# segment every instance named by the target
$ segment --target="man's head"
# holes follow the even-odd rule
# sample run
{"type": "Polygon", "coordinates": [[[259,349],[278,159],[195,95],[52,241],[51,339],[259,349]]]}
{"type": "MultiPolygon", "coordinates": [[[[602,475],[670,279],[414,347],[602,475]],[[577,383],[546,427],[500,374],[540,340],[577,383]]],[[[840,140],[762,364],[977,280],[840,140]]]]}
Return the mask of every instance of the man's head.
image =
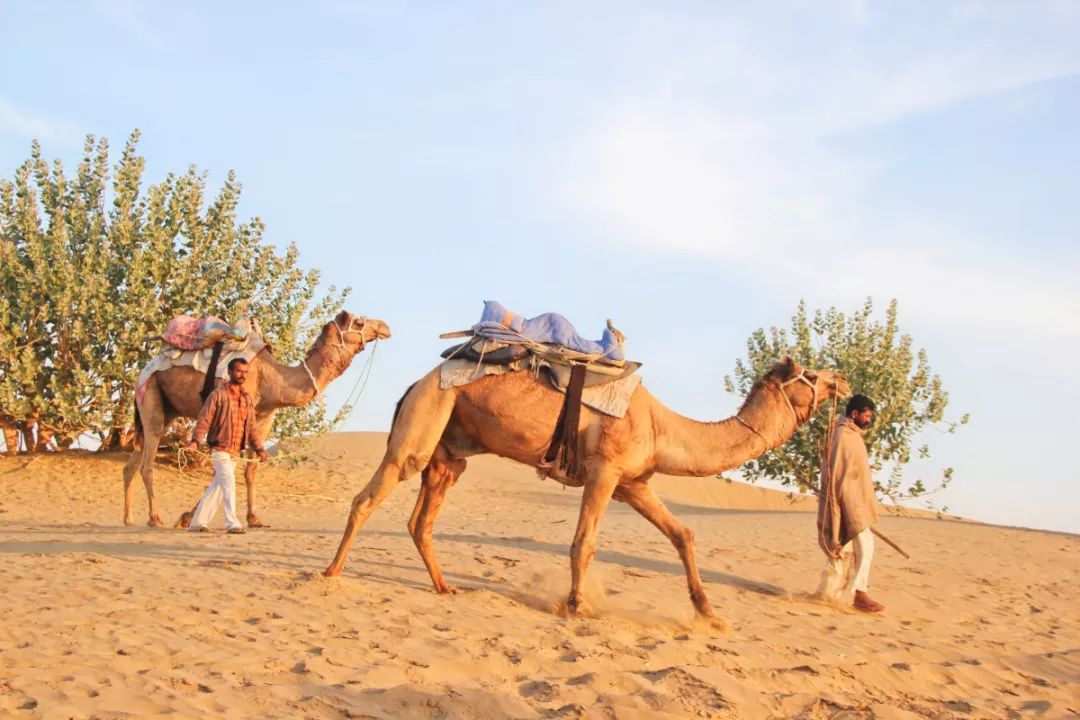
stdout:
{"type": "Polygon", "coordinates": [[[237,385],[243,385],[247,376],[248,362],[242,358],[238,357],[231,360],[228,365],[228,373],[230,382],[237,385]]]}
{"type": "Polygon", "coordinates": [[[846,416],[862,429],[867,428],[872,423],[875,410],[875,403],[868,397],[861,394],[855,394],[848,401],[845,412],[846,416]]]}

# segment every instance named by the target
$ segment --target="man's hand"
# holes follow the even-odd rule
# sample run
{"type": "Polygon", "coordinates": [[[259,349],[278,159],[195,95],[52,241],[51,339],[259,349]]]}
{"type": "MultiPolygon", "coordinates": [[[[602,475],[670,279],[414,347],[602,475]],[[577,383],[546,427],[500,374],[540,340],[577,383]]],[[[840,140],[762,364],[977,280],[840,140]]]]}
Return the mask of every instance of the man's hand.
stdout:
{"type": "Polygon", "coordinates": [[[183,448],[188,452],[192,452],[192,453],[196,452],[198,448],[198,443],[194,440],[190,440],[183,448]]]}
{"type": "Polygon", "coordinates": [[[264,462],[269,459],[269,455],[265,449],[256,450],[256,454],[259,460],[264,462]]]}

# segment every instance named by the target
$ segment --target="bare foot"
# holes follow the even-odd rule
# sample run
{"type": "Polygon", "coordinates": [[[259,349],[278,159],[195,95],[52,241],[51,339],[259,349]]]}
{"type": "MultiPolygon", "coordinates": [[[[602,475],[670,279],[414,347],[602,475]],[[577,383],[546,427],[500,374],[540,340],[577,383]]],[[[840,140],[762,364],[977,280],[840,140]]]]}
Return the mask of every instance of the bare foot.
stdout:
{"type": "Polygon", "coordinates": [[[258,528],[271,527],[262,522],[255,513],[248,513],[247,518],[247,524],[249,528],[258,528]]]}
{"type": "Polygon", "coordinates": [[[855,594],[853,605],[858,611],[869,613],[878,613],[884,611],[885,607],[880,603],[870,598],[868,594],[862,591],[856,591],[855,594]]]}

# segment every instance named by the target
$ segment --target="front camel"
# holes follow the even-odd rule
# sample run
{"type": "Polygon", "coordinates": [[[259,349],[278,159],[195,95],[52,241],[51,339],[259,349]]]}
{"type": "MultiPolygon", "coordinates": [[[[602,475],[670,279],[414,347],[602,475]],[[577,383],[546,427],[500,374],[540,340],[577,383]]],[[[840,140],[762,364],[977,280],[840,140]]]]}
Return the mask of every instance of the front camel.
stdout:
{"type": "MultiPolygon", "coordinates": [[[[280,362],[264,349],[251,360],[245,388],[255,403],[258,436],[266,438],[278,409],[307,405],[334,380],[342,375],[356,356],[371,342],[390,337],[389,327],[381,320],[359,317],[342,310],[337,316],[325,325],[300,365],[290,366],[280,362]]],[[[153,485],[153,464],[161,434],[175,418],[196,418],[203,404],[200,394],[206,375],[192,368],[178,366],[154,373],[147,384],[146,390],[136,404],[136,429],[139,448],[131,455],[123,470],[124,492],[124,524],[133,524],[134,479],[137,471],[141,474],[147,494],[149,507],[148,526],[159,527],[163,524],[157,508],[153,485]]],[[[262,524],[255,512],[255,491],[256,463],[249,463],[245,470],[249,527],[258,527],[262,524]]]]}
{"type": "MultiPolygon", "coordinates": [[[[617,419],[582,407],[578,436],[584,471],[579,481],[553,471],[550,476],[564,484],[584,487],[579,517],[571,548],[571,588],[566,602],[569,614],[579,614],[583,608],[582,586],[595,550],[598,524],[611,498],[627,503],[672,541],[684,566],[691,600],[697,613],[724,627],[709,604],[697,567],[692,532],[677,520],[647,482],[655,472],[686,476],[710,476],[735,467],[785,443],[817,410],[823,401],[850,393],[847,381],[836,372],[805,369],[789,358],[778,364],[755,384],[736,416],[714,423],[690,420],[664,407],[642,386],[634,392],[626,415],[617,419]]],[[[545,452],[564,397],[526,371],[492,375],[460,387],[441,389],[438,367],[405,392],[395,417],[384,457],[369,484],[354,498],[339,548],[324,575],[340,575],[349,550],[363,524],[397,484],[422,471],[422,485],[408,528],[438,593],[454,592],[444,579],[432,546],[432,529],[447,492],[465,468],[468,456],[490,452],[536,468],[545,452]]]]}

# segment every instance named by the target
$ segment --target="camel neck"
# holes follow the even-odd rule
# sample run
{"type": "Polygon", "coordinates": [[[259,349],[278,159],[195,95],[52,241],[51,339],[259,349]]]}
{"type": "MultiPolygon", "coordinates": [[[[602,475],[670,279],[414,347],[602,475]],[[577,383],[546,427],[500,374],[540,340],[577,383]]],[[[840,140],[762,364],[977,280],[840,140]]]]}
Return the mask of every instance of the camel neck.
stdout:
{"type": "Polygon", "coordinates": [[[675,475],[705,477],[732,469],[786,442],[796,430],[795,420],[787,408],[777,408],[771,413],[760,412],[760,406],[741,410],[739,415],[715,422],[703,422],[687,418],[657,403],[653,409],[653,419],[657,450],[657,472],[675,475]]]}
{"type": "Polygon", "coordinates": [[[321,352],[316,348],[311,349],[305,359],[307,370],[302,363],[294,366],[285,365],[267,355],[260,391],[264,400],[268,400],[279,406],[300,406],[307,405],[335,379],[339,376],[340,372],[333,363],[327,362],[325,353],[321,352]]]}

